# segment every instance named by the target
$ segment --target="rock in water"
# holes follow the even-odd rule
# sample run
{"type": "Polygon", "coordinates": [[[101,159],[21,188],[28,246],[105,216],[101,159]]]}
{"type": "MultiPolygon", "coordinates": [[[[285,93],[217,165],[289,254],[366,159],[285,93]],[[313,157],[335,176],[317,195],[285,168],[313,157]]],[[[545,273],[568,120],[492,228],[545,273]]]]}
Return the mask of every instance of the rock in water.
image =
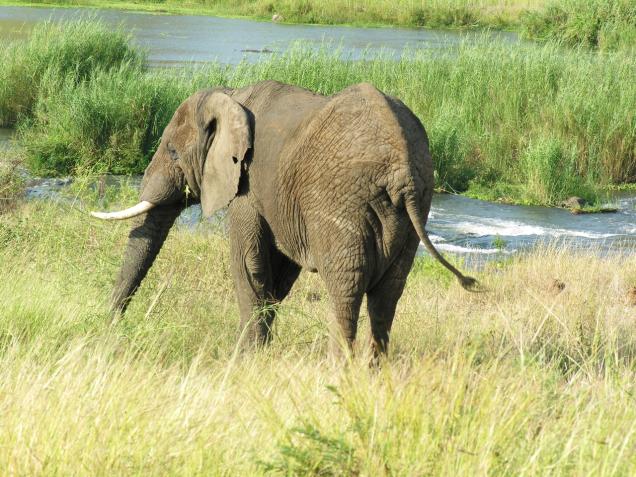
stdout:
{"type": "Polygon", "coordinates": [[[587,204],[586,200],[580,197],[574,196],[573,196],[560,203],[562,204],[559,205],[564,208],[573,209],[579,209],[583,208],[587,204]]]}

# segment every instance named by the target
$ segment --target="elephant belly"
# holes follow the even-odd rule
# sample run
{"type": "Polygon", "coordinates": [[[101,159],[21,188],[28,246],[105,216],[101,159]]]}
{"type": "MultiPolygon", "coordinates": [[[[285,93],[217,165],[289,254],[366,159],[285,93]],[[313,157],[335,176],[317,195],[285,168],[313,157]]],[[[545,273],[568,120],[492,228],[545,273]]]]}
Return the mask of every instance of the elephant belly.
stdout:
{"type": "Polygon", "coordinates": [[[412,241],[416,233],[405,210],[393,205],[386,194],[382,196],[360,202],[352,207],[333,210],[328,207],[316,208],[312,214],[306,214],[308,237],[307,241],[294,241],[293,245],[303,244],[304,246],[287,248],[290,258],[307,270],[330,274],[360,273],[368,288],[378,281],[393,264],[412,241]]]}
{"type": "Polygon", "coordinates": [[[312,273],[317,273],[318,270],[312,255],[310,254],[307,246],[302,247],[297,241],[294,247],[291,247],[282,242],[278,236],[276,240],[276,248],[288,258],[300,266],[305,270],[312,273]]]}
{"type": "Polygon", "coordinates": [[[353,200],[336,202],[323,199],[307,205],[296,220],[279,221],[280,216],[288,217],[297,215],[284,213],[285,209],[280,207],[277,215],[268,219],[276,240],[276,247],[291,260],[309,272],[347,273],[347,270],[363,274],[365,282],[369,285],[379,280],[400,255],[416,233],[404,208],[394,205],[385,191],[376,192],[373,197],[358,197],[353,200]]]}

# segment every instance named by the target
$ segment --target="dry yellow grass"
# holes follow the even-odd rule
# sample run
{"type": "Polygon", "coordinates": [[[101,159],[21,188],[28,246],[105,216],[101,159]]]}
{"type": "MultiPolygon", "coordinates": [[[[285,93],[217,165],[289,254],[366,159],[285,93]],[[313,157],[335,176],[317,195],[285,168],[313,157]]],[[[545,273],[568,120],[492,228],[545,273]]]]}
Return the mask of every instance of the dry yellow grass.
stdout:
{"type": "MultiPolygon", "coordinates": [[[[344,367],[326,359],[326,304],[323,286],[314,275],[304,275],[280,310],[274,343],[268,350],[245,355],[235,353],[237,313],[228,270],[228,246],[221,227],[195,234],[182,230],[173,233],[123,322],[108,327],[105,303],[126,236],[126,224],[94,223],[75,206],[29,203],[0,217],[0,470],[9,475],[477,475],[633,475],[636,470],[636,422],[635,391],[636,310],[627,293],[636,282],[636,256],[607,257],[548,248],[487,268],[478,275],[489,293],[469,294],[426,260],[417,263],[397,311],[390,357],[381,370],[370,370],[362,358],[344,367]]],[[[369,331],[363,313],[360,334],[361,349],[369,331]]]]}

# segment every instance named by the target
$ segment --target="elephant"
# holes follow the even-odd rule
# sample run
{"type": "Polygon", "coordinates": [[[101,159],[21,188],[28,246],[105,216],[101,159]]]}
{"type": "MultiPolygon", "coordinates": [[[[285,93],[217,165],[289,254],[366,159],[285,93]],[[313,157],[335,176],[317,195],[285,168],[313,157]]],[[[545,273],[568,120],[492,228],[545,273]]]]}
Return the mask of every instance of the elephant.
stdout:
{"type": "Polygon", "coordinates": [[[367,83],[355,84],[330,97],[291,85],[269,80],[236,89],[220,87],[198,91],[181,103],[164,131],[156,151],[143,175],[139,204],[119,212],[92,212],[95,217],[108,220],[134,219],[120,271],[111,295],[111,311],[121,316],[157,256],[169,230],[187,203],[199,202],[205,217],[227,206],[232,275],[238,302],[243,340],[256,347],[270,342],[276,304],[288,295],[302,268],[318,273],[323,280],[330,300],[332,343],[342,350],[353,349],[362,300],[366,293],[371,329],[371,345],[375,356],[385,355],[396,308],[421,239],[429,253],[455,275],[466,290],[474,287],[477,280],[464,275],[441,256],[430,241],[425,228],[433,192],[433,164],[424,127],[408,106],[367,83]]]}

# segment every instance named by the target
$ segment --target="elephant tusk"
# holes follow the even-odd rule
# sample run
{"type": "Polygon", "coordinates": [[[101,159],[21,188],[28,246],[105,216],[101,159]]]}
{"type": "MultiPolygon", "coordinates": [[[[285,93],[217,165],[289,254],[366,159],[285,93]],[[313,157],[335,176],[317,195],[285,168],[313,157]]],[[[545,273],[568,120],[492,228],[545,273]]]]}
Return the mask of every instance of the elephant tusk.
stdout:
{"type": "Polygon", "coordinates": [[[134,206],[124,210],[116,212],[91,212],[91,216],[104,220],[122,220],[132,218],[147,212],[153,208],[156,205],[147,201],[142,201],[134,206]]]}

